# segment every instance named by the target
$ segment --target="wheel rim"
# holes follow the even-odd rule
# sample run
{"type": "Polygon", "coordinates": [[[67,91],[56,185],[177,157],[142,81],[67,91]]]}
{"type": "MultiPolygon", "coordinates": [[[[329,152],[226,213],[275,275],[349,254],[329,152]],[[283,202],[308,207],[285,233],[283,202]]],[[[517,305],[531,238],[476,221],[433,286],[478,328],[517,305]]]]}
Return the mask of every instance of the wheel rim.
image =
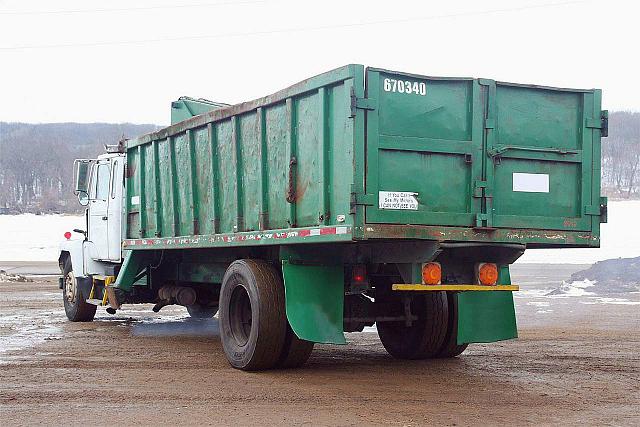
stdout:
{"type": "Polygon", "coordinates": [[[73,272],[68,272],[65,277],[64,285],[64,295],[66,299],[69,303],[74,303],[76,299],[76,291],[77,289],[76,280],[72,273],[73,272]]]}
{"type": "Polygon", "coordinates": [[[229,311],[229,316],[231,333],[234,339],[239,346],[243,346],[247,344],[251,331],[252,321],[251,302],[247,291],[244,285],[239,284],[233,291],[231,297],[229,311]]]}

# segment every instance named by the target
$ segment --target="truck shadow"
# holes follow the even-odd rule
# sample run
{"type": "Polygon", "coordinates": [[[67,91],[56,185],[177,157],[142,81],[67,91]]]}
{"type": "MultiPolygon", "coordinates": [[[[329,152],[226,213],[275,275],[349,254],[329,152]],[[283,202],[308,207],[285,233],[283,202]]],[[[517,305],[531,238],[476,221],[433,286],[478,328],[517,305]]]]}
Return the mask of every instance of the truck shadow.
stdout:
{"type": "MultiPolygon", "coordinates": [[[[267,371],[259,374],[273,375],[287,377],[291,374],[296,375],[315,372],[315,374],[344,376],[364,370],[386,376],[399,369],[406,373],[413,372],[423,374],[430,371],[455,370],[465,371],[466,367],[470,367],[464,356],[451,359],[405,360],[395,359],[388,354],[382,345],[375,330],[368,332],[347,334],[348,345],[317,344],[309,360],[302,368],[294,369],[267,371]]],[[[173,338],[181,338],[179,351],[184,351],[193,345],[192,352],[202,351],[201,345],[204,338],[208,343],[206,351],[212,359],[219,359],[220,365],[226,368],[225,357],[219,338],[219,326],[218,319],[192,319],[187,317],[174,319],[142,317],[138,318],[115,316],[94,321],[94,324],[99,324],[124,327],[128,328],[133,337],[154,337],[168,342],[165,349],[170,350],[175,343],[173,338]]]]}

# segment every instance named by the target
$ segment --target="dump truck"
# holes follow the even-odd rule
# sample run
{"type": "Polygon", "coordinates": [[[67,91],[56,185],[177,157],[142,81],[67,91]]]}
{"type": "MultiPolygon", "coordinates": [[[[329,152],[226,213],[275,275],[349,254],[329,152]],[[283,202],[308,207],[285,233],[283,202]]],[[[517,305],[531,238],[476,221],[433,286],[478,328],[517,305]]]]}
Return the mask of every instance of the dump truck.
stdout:
{"type": "Polygon", "coordinates": [[[600,196],[601,138],[607,134],[607,112],[601,110],[601,91],[514,84],[481,78],[443,78],[350,65],[305,80],[268,96],[234,106],[186,97],[172,103],[171,126],[115,145],[96,158],[75,160],[75,191],[86,210],[86,227],[76,239],[66,232],[59,258],[65,312],[70,321],[92,321],[98,306],[113,314],[125,304],[153,303],[155,312],[170,304],[184,305],[192,318],[218,318],[222,347],[231,367],[246,370],[299,367],[308,360],[315,343],[346,344],[345,335],[374,325],[385,349],[396,359],[448,358],[460,355],[469,344],[517,338],[513,293],[519,286],[511,282],[509,267],[529,248],[588,248],[600,245],[600,223],[606,220],[606,199],[600,196]]]}

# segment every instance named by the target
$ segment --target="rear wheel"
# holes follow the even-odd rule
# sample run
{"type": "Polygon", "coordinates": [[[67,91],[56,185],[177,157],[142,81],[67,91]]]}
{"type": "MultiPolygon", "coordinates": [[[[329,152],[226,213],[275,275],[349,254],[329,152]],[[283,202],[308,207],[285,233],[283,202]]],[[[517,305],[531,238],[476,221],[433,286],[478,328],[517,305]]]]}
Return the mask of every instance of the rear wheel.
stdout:
{"type": "Polygon", "coordinates": [[[284,288],[281,277],[277,270],[263,260],[235,260],[228,268],[223,279],[219,302],[220,334],[225,354],[230,364],[235,368],[245,370],[263,370],[275,367],[281,357],[286,339],[287,327],[284,288]]]}
{"type": "Polygon", "coordinates": [[[448,316],[449,314],[447,333],[443,344],[436,357],[447,358],[456,357],[466,350],[468,344],[457,344],[458,316],[458,304],[457,296],[452,293],[447,293],[448,307],[448,316]]]}
{"type": "Polygon", "coordinates": [[[287,327],[287,332],[282,353],[276,367],[283,368],[296,368],[304,365],[309,358],[314,348],[314,342],[303,340],[298,337],[288,324],[287,327]]]}
{"type": "Polygon", "coordinates": [[[71,261],[68,257],[64,260],[63,269],[63,300],[66,315],[70,321],[77,322],[83,322],[92,321],[95,315],[97,306],[86,303],[85,298],[78,284],[78,280],[73,273],[71,261]]]}
{"type": "MultiPolygon", "coordinates": [[[[436,357],[443,345],[446,336],[448,324],[448,304],[445,292],[426,292],[426,293],[412,295],[410,305],[412,315],[417,316],[418,320],[413,320],[411,326],[406,326],[405,321],[381,322],[377,324],[378,333],[382,343],[389,354],[396,358],[403,359],[423,359],[436,357]]],[[[402,304],[401,299],[394,294],[393,298],[397,304],[402,304]]]]}
{"type": "Polygon", "coordinates": [[[206,319],[213,318],[218,310],[218,305],[212,306],[208,306],[199,304],[190,305],[185,306],[191,318],[198,319],[206,319]]]}

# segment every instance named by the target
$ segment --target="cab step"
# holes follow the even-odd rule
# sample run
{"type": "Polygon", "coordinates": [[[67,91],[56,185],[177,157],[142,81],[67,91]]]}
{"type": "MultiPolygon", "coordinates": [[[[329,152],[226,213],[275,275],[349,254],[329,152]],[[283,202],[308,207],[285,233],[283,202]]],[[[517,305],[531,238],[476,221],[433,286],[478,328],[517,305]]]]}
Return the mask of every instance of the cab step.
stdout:
{"type": "Polygon", "coordinates": [[[89,304],[100,306],[105,306],[109,305],[114,306],[113,301],[115,301],[115,295],[109,292],[111,284],[115,283],[115,276],[92,275],[92,286],[89,298],[85,300],[89,304]],[[102,282],[103,288],[103,299],[98,299],[94,297],[96,292],[96,283],[100,284],[98,283],[102,282]]]}

